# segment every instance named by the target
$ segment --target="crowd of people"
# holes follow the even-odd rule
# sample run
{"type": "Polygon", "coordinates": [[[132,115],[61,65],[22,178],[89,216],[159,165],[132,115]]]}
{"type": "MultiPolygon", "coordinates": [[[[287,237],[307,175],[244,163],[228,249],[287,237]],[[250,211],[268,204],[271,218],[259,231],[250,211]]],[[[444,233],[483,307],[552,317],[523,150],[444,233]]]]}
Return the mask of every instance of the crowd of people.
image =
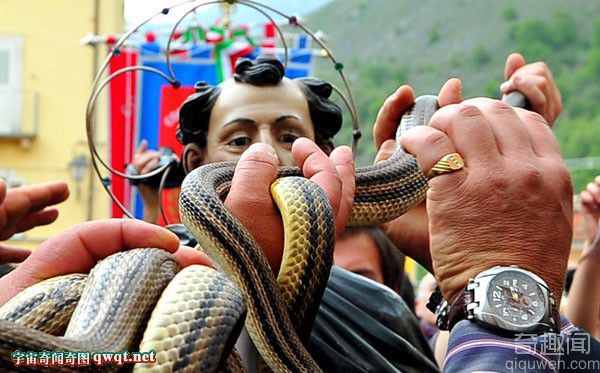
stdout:
{"type": "MultiPolygon", "coordinates": [[[[501,101],[484,98],[462,99],[460,79],[449,79],[438,92],[439,108],[428,125],[412,129],[402,139],[402,148],[414,156],[425,176],[450,154],[459,155],[460,167],[430,177],[426,201],[397,219],[381,226],[346,230],[354,195],[354,167],[350,147],[334,147],[333,138],[342,126],[342,110],[330,100],[332,86],[316,78],[285,79],[283,66],[277,59],[266,57],[238,62],[234,76],[217,86],[199,82],[180,110],[179,140],[185,147],[180,159],[186,173],[204,164],[229,160],[238,161],[225,205],[254,236],[264,250],[274,271],[278,270],[283,248],[283,225],[268,190],[280,165],[298,165],[305,176],[319,184],[329,197],[335,214],[336,243],[333,268],[308,347],[317,362],[325,371],[434,371],[442,369],[449,371],[559,370],[596,361],[600,369],[599,319],[600,313],[600,242],[598,224],[600,217],[600,177],[590,183],[581,195],[587,242],[572,281],[565,315],[559,313],[572,237],[573,192],[570,177],[551,129],[562,109],[561,96],[548,66],[541,62],[527,64],[518,52],[507,57],[502,94],[520,90],[529,100],[529,110],[511,107],[501,101]],[[416,296],[403,268],[405,255],[414,259],[432,274],[423,279],[416,296]],[[490,279],[492,269],[497,276],[512,276],[494,284],[483,298],[472,290],[490,279]],[[472,312],[486,302],[499,313],[494,323],[472,312]],[[567,348],[579,336],[589,337],[585,352],[567,348]],[[558,351],[546,350],[551,336],[561,336],[558,351]],[[537,318],[533,327],[526,321],[537,318]],[[530,368],[535,361],[545,364],[530,368]]],[[[85,222],[49,239],[32,252],[0,245],[0,262],[22,262],[15,270],[0,278],[0,305],[30,285],[58,275],[90,271],[97,261],[115,252],[138,247],[158,247],[173,253],[183,266],[194,264],[211,265],[209,257],[182,244],[176,235],[156,225],[158,196],[156,189],[141,184],[148,223],[134,220],[109,220],[85,222]]],[[[64,182],[6,190],[0,181],[0,239],[55,220],[58,212],[52,206],[69,197],[64,182]]],[[[399,119],[416,99],[411,87],[403,85],[383,103],[373,128],[375,143],[379,150],[375,162],[385,161],[396,149],[395,135],[399,119]]],[[[158,153],[145,150],[137,154],[133,166],[142,174],[158,165],[158,153]]],[[[255,350],[239,351],[246,362],[254,361],[255,350]]]]}

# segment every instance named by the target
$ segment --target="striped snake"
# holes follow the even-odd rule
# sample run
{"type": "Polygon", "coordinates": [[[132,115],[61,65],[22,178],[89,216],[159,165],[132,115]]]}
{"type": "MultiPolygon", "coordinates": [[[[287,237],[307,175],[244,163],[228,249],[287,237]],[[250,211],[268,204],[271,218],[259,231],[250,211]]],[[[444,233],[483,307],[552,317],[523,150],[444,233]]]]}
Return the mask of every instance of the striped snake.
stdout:
{"type": "MultiPolygon", "coordinates": [[[[203,166],[189,173],[182,186],[179,205],[182,221],[220,270],[192,265],[180,271],[171,255],[157,249],[138,249],[113,255],[99,263],[87,278],[82,275],[71,275],[48,280],[23,291],[0,308],[0,366],[12,366],[10,355],[14,351],[70,350],[83,351],[154,351],[158,361],[154,364],[136,364],[134,370],[151,370],[242,371],[240,356],[232,348],[243,322],[262,359],[275,372],[319,372],[319,367],[305,348],[331,268],[334,242],[334,226],[332,210],[326,195],[315,183],[302,177],[298,167],[281,167],[277,179],[270,189],[283,218],[285,233],[285,249],[279,275],[275,278],[263,252],[250,232],[225,209],[222,200],[230,189],[235,163],[215,163],[203,166]]],[[[356,190],[350,225],[376,225],[394,219],[424,199],[428,182],[413,157],[405,154],[398,145],[396,152],[386,161],[356,170],[356,190]]],[[[437,108],[437,99],[433,96],[421,96],[402,118],[396,136],[398,144],[405,131],[417,125],[426,125],[437,108]]],[[[102,367],[109,370],[120,367],[111,365],[102,367]]],[[[68,366],[53,368],[68,370],[68,366]]]]}

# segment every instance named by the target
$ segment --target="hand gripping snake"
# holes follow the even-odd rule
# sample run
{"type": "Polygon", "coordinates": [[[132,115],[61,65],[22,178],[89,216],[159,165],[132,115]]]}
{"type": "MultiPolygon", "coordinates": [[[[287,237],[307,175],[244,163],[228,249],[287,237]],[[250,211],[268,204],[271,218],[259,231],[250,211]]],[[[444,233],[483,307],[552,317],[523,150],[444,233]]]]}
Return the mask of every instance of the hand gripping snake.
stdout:
{"type": "MultiPolygon", "coordinates": [[[[189,173],[182,185],[179,206],[183,222],[219,269],[191,265],[180,271],[171,255],[159,249],[138,249],[112,255],[98,264],[87,278],[82,275],[70,275],[47,280],[23,291],[0,308],[0,366],[12,367],[11,354],[15,351],[154,351],[158,361],[154,364],[136,364],[133,370],[243,371],[240,358],[233,346],[243,323],[264,362],[275,372],[316,372],[321,370],[305,348],[333,262],[334,224],[332,210],[326,195],[314,182],[304,178],[297,167],[281,167],[271,192],[284,220],[285,246],[280,272],[276,279],[260,247],[250,232],[225,209],[222,201],[230,189],[235,163],[216,163],[203,166],[189,173]]],[[[435,96],[420,96],[402,118],[396,136],[397,150],[389,159],[372,166],[356,169],[356,190],[350,225],[377,225],[394,219],[424,199],[428,182],[413,157],[403,152],[398,142],[407,130],[418,125],[426,125],[438,106],[435,96]]],[[[119,366],[106,364],[102,369],[119,370],[119,366]]],[[[54,370],[70,370],[67,364],[54,370]]],[[[36,367],[20,367],[24,370],[36,370],[36,367]]]]}

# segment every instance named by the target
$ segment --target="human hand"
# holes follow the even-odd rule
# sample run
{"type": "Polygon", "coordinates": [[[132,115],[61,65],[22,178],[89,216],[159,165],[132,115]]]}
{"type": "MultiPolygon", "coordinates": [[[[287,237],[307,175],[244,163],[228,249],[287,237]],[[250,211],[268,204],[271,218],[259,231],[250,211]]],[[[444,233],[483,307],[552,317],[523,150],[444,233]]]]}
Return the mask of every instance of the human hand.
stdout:
{"type": "Polygon", "coordinates": [[[580,193],[581,209],[586,244],[593,242],[598,234],[598,226],[600,219],[600,176],[597,176],[593,181],[587,184],[586,189],[580,193]]]}
{"type": "Polygon", "coordinates": [[[505,95],[513,91],[519,91],[525,95],[531,105],[531,109],[543,116],[546,120],[548,124],[552,127],[556,119],[560,114],[562,110],[562,101],[560,91],[559,91],[549,67],[543,62],[538,62],[527,64],[523,56],[518,53],[512,53],[507,58],[505,66],[505,77],[506,81],[500,85],[501,92],[505,95]]]}
{"type": "Polygon", "coordinates": [[[183,266],[194,264],[212,265],[209,259],[203,254],[189,247],[179,246],[179,241],[176,235],[165,229],[142,221],[125,219],[111,219],[87,222],[77,225],[49,239],[43,243],[16,269],[0,279],[0,286],[3,290],[0,294],[0,306],[6,302],[20,291],[34,284],[53,277],[74,273],[88,273],[98,261],[114,253],[135,248],[154,247],[163,249],[174,254],[178,262],[183,266]]]}
{"type": "MultiPolygon", "coordinates": [[[[284,238],[282,220],[270,195],[270,186],[277,176],[279,161],[274,149],[270,145],[263,143],[255,143],[246,150],[237,163],[230,191],[225,201],[225,206],[253,235],[264,251],[274,273],[278,272],[282,257],[284,238]]],[[[330,199],[335,219],[335,230],[337,235],[342,232],[349,219],[353,204],[355,183],[354,174],[354,165],[350,148],[345,146],[335,148],[328,157],[316,144],[305,138],[300,138],[293,143],[292,154],[297,164],[301,169],[305,177],[314,181],[324,190],[330,199]]]]}
{"type": "Polygon", "coordinates": [[[4,181],[0,179],[0,240],[6,240],[16,233],[24,232],[37,226],[47,225],[55,221],[58,216],[58,209],[49,207],[64,201],[68,198],[69,192],[67,184],[63,182],[54,182],[22,187],[7,189],[4,181]]]}
{"type": "MultiPolygon", "coordinates": [[[[398,218],[383,225],[384,230],[397,247],[405,254],[414,259],[430,271],[432,270],[429,249],[428,223],[426,210],[424,204],[420,204],[398,218]]],[[[396,142],[395,138],[398,125],[402,116],[414,102],[415,94],[409,86],[403,85],[385,101],[380,110],[373,128],[374,139],[379,151],[375,159],[375,164],[387,159],[396,151],[396,142]]],[[[438,94],[438,102],[440,106],[444,106],[460,102],[462,94],[461,82],[457,79],[450,79],[443,85],[438,94]]]]}
{"type": "Polygon", "coordinates": [[[513,108],[499,101],[479,98],[465,101],[460,104],[443,107],[434,114],[428,126],[421,126],[411,129],[402,140],[402,146],[410,153],[416,156],[419,166],[425,174],[446,154],[457,152],[464,158],[465,167],[456,172],[436,176],[430,180],[427,195],[427,211],[429,219],[430,247],[434,272],[444,297],[450,301],[463,290],[468,280],[484,270],[497,265],[517,265],[538,275],[544,279],[559,300],[562,293],[564,277],[572,233],[572,188],[568,171],[563,162],[558,144],[545,120],[539,115],[530,111],[513,108]]]}
{"type": "MultiPolygon", "coordinates": [[[[35,227],[49,224],[55,221],[58,216],[58,210],[50,207],[63,201],[69,196],[68,184],[61,182],[57,182],[14,188],[7,190],[5,182],[0,179],[0,240],[10,239],[14,234],[26,231],[35,227]]],[[[31,250],[0,244],[0,264],[7,263],[20,263],[29,256],[31,250]]]]}
{"type": "MultiPolygon", "coordinates": [[[[142,140],[139,145],[133,158],[132,165],[138,174],[144,174],[153,171],[158,165],[160,161],[160,153],[155,150],[148,150],[148,144],[146,140],[142,140]]],[[[157,189],[142,183],[137,185],[139,191],[145,206],[144,213],[144,220],[155,224],[158,220],[159,208],[159,199],[160,197],[157,189]]]]}
{"type": "Polygon", "coordinates": [[[140,174],[144,174],[153,171],[158,165],[160,161],[160,153],[155,150],[148,150],[148,143],[145,139],[140,142],[133,159],[132,164],[136,171],[140,174]]]}

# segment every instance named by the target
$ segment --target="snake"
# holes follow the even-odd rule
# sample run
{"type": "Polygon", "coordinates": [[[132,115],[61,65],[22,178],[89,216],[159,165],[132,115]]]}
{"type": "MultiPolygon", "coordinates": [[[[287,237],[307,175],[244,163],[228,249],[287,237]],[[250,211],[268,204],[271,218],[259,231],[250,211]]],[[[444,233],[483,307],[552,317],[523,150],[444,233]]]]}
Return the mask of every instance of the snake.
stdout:
{"type": "MultiPolygon", "coordinates": [[[[284,253],[279,273],[275,276],[257,240],[225,207],[223,201],[230,189],[236,162],[221,162],[202,166],[188,173],[181,187],[179,206],[182,222],[199,243],[198,247],[212,259],[216,267],[191,266],[180,270],[173,256],[161,250],[150,248],[132,250],[115,254],[101,261],[88,276],[69,275],[39,283],[17,295],[0,309],[0,366],[12,366],[10,355],[15,351],[133,351],[154,351],[158,360],[153,364],[136,363],[133,370],[178,371],[243,371],[243,364],[233,345],[244,325],[263,362],[274,372],[320,372],[320,368],[307,350],[306,345],[331,270],[335,232],[333,212],[327,195],[316,183],[303,177],[299,167],[279,167],[277,178],[271,186],[271,193],[284,221],[284,253]],[[68,325],[57,321],[69,319],[68,325]]],[[[420,169],[415,158],[402,150],[400,139],[410,128],[426,124],[438,108],[437,97],[419,96],[401,118],[396,134],[397,149],[388,159],[371,166],[357,168],[354,203],[349,226],[378,225],[395,219],[424,199],[427,189],[427,178],[420,169]]],[[[118,371],[120,366],[106,365],[99,368],[118,371]]],[[[56,370],[70,370],[69,366],[51,367],[56,370]]],[[[21,370],[34,370],[38,368],[22,366],[21,370]]]]}

